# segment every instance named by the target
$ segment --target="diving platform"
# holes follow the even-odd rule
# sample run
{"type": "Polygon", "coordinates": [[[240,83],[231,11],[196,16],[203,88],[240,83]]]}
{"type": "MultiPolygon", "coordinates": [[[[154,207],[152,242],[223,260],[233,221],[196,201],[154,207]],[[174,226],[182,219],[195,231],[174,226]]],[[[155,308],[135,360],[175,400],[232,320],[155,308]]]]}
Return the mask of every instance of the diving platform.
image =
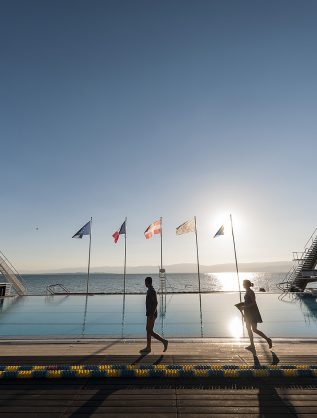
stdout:
{"type": "Polygon", "coordinates": [[[23,284],[23,280],[19,273],[17,271],[3,253],[0,250],[0,271],[7,281],[7,282],[11,284],[13,289],[15,290],[17,294],[21,296],[27,294],[27,289],[25,285],[23,284]]]}
{"type": "Polygon", "coordinates": [[[285,280],[278,285],[279,289],[285,292],[303,292],[305,289],[308,283],[317,282],[317,271],[316,267],[317,263],[317,227],[313,233],[305,244],[304,251],[300,252],[293,252],[293,263],[292,267],[285,277],[285,280]]]}

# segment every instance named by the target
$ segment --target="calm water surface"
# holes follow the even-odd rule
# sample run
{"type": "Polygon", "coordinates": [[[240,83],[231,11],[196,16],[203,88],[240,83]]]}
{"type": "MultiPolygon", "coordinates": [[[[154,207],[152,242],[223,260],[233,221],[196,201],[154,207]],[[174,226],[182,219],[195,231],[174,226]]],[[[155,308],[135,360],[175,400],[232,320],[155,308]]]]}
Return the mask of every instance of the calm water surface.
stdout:
{"type": "MultiPolygon", "coordinates": [[[[28,294],[33,294],[42,295],[46,294],[47,285],[60,283],[73,292],[86,292],[86,286],[87,274],[76,274],[61,274],[31,275],[23,275],[24,281],[28,289],[28,294]]],[[[201,276],[201,287],[202,291],[231,291],[238,290],[237,277],[235,273],[203,273],[201,276]]],[[[119,274],[92,274],[90,278],[89,292],[123,293],[123,276],[119,274]]],[[[198,283],[197,274],[167,274],[167,291],[172,292],[193,292],[198,291],[198,283]]],[[[275,291],[277,283],[282,281],[286,273],[241,273],[240,275],[240,280],[248,279],[254,282],[256,288],[263,287],[268,291],[275,291]]],[[[145,293],[144,280],[147,274],[129,274],[126,278],[126,289],[127,293],[145,293]]],[[[160,285],[158,275],[150,274],[153,278],[154,287],[158,290],[160,285]]]]}
{"type": "MultiPolygon", "coordinates": [[[[108,295],[80,296],[31,296],[0,299],[1,304],[0,315],[0,334],[1,338],[13,337],[17,338],[30,337],[50,337],[92,338],[96,337],[133,338],[145,337],[145,295],[138,295],[108,295]]],[[[227,292],[223,293],[201,294],[201,303],[202,309],[200,314],[200,302],[198,294],[169,294],[163,297],[159,297],[159,313],[156,323],[156,330],[167,337],[234,337],[239,338],[246,331],[242,329],[241,316],[234,306],[239,300],[239,292],[227,292]]],[[[257,293],[257,299],[264,323],[260,327],[271,337],[315,338],[317,334],[317,305],[316,298],[293,295],[284,296],[270,293],[257,293]]]]}

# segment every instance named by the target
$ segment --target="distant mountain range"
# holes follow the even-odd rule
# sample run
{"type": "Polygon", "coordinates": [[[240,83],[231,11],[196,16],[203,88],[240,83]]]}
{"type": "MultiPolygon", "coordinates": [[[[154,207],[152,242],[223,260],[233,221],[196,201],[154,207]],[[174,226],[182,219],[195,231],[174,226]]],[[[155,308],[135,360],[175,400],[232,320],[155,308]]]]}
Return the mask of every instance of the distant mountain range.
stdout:
{"type": "MultiPolygon", "coordinates": [[[[239,265],[239,270],[242,272],[267,272],[271,273],[286,272],[290,269],[292,263],[288,261],[280,261],[276,262],[263,262],[241,263],[239,265]]],[[[231,272],[235,271],[235,263],[226,263],[228,264],[206,265],[200,265],[200,272],[205,273],[231,272]]],[[[197,265],[193,263],[185,263],[181,264],[174,264],[165,266],[167,273],[193,273],[197,272],[197,265]]],[[[139,274],[158,273],[158,266],[127,266],[127,274],[139,274]]],[[[64,268],[62,269],[57,269],[46,271],[35,271],[23,272],[26,273],[83,273],[87,271],[87,268],[64,268]]],[[[109,273],[122,274],[122,266],[103,266],[101,267],[93,267],[91,270],[92,273],[109,273]]]]}

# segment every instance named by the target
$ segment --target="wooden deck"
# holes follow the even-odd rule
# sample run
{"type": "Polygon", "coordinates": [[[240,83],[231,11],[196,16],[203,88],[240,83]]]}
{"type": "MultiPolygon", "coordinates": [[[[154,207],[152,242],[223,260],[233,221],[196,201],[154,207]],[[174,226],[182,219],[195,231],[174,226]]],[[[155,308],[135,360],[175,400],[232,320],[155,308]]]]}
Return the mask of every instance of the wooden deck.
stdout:
{"type": "MultiPolygon", "coordinates": [[[[317,417],[317,382],[313,379],[267,379],[263,380],[197,379],[193,380],[171,379],[124,379],[119,378],[111,380],[87,379],[65,380],[0,380],[0,417],[94,417],[121,418],[130,416],[134,418],[163,418],[246,417],[317,417]]],[[[202,342],[172,342],[167,353],[162,353],[161,346],[155,343],[153,353],[147,356],[140,356],[137,351],[144,346],[144,341],[129,342],[115,341],[98,341],[100,342],[38,343],[0,343],[1,364],[37,364],[130,363],[197,364],[201,363],[226,364],[254,364],[253,355],[244,349],[246,342],[202,342]]],[[[280,364],[317,364],[317,343],[289,341],[276,343],[273,348],[280,360],[280,364]]],[[[257,356],[260,364],[271,364],[273,354],[264,344],[257,344],[257,356]]]]}
{"type": "Polygon", "coordinates": [[[113,382],[109,382],[97,380],[77,381],[32,381],[24,382],[1,381],[0,386],[0,417],[99,417],[116,418],[129,416],[133,418],[150,417],[156,418],[183,417],[189,418],[204,417],[274,417],[295,416],[312,417],[317,416],[317,387],[311,382],[267,382],[255,384],[243,384],[228,382],[215,382],[211,384],[205,381],[197,382],[177,382],[137,381],[120,380],[113,382]]]}

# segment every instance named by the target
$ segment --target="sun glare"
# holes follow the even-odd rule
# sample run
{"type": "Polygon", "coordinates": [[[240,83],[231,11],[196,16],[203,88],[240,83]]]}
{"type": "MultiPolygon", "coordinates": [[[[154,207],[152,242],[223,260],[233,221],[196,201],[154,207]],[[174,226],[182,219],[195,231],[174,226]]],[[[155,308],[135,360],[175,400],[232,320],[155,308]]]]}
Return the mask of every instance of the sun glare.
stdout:
{"type": "Polygon", "coordinates": [[[243,335],[243,327],[241,317],[236,316],[229,322],[228,327],[230,333],[232,337],[238,339],[242,337],[243,335]]]}
{"type": "MultiPolygon", "coordinates": [[[[210,222],[210,225],[215,234],[222,225],[224,226],[225,234],[226,235],[230,234],[231,236],[231,230],[230,211],[225,210],[227,211],[220,211],[213,216],[210,222]]],[[[232,217],[234,229],[235,231],[241,229],[242,221],[241,216],[236,212],[232,212],[232,217]]]]}

